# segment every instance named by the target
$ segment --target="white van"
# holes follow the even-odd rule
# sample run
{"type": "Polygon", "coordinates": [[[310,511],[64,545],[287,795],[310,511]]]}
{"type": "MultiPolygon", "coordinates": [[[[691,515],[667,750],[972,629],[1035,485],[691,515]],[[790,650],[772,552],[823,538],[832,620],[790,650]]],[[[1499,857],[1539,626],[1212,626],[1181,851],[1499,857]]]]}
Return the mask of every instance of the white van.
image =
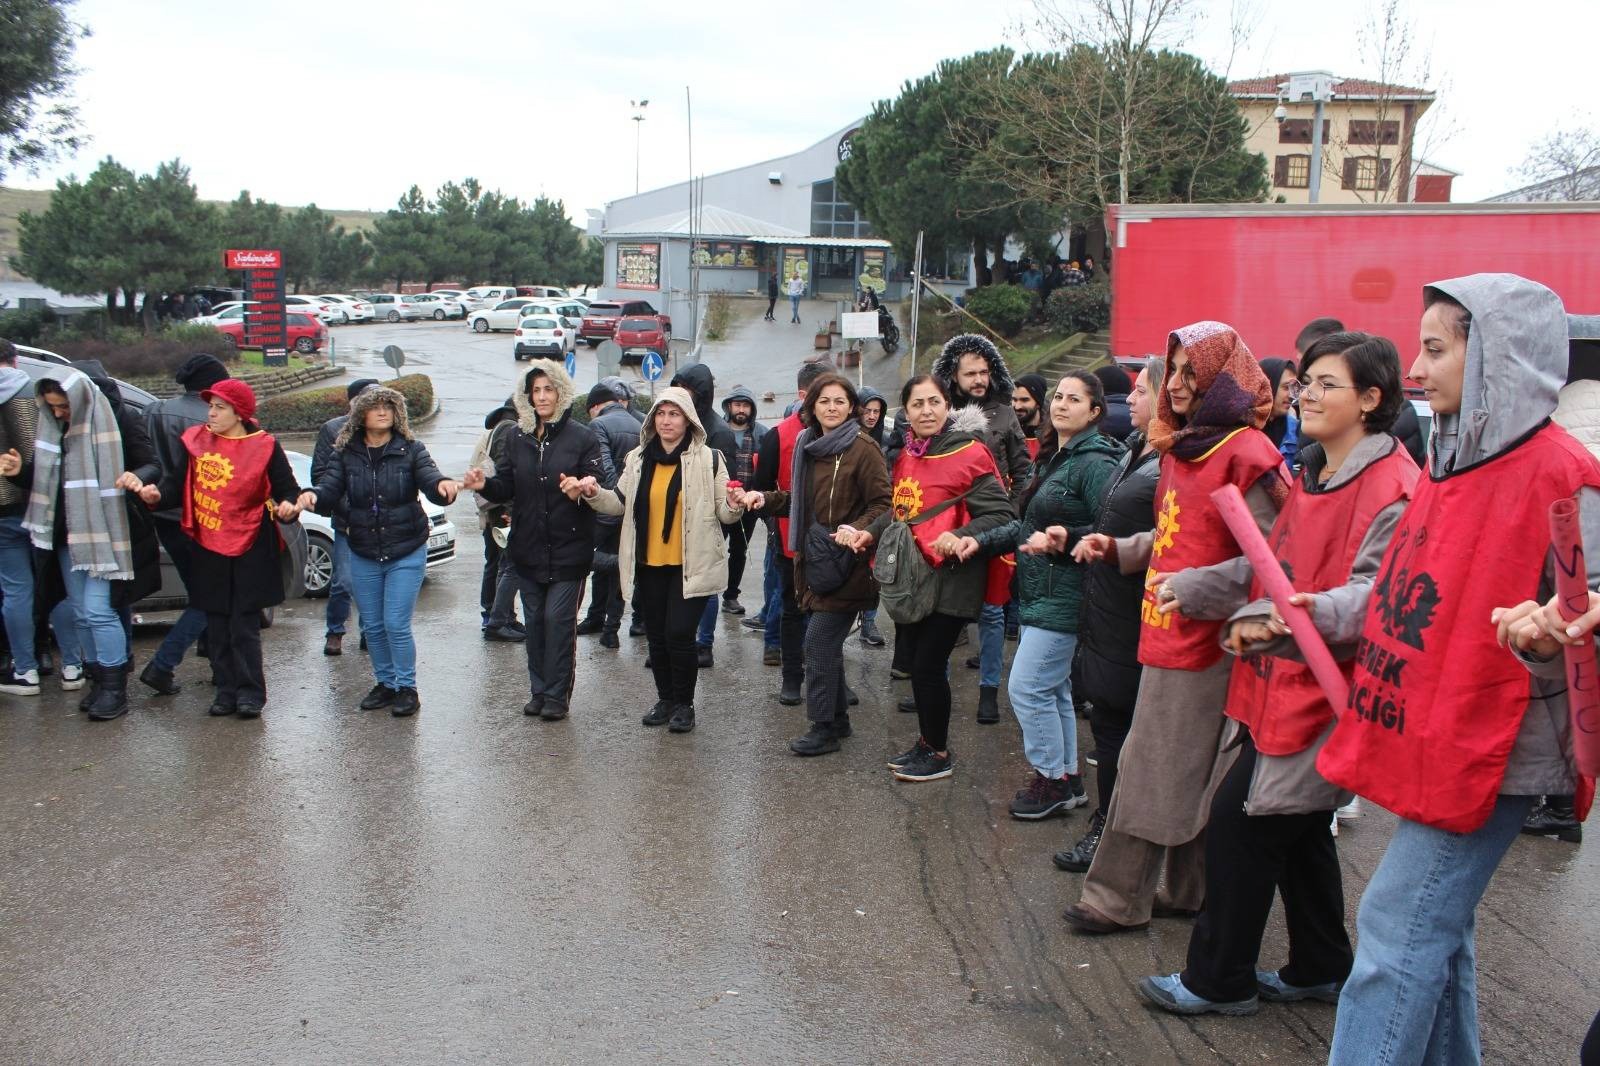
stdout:
{"type": "Polygon", "coordinates": [[[467,289],[462,302],[468,314],[518,296],[515,286],[480,286],[467,289]]]}

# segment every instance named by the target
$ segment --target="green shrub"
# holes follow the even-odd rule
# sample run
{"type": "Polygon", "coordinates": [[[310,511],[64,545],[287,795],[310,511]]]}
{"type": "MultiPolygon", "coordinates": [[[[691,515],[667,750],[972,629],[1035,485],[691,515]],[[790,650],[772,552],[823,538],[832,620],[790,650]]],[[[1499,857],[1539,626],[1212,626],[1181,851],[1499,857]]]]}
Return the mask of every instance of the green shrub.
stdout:
{"type": "Polygon", "coordinates": [[[1052,293],[1045,311],[1046,320],[1054,331],[1067,335],[1099,331],[1110,326],[1110,295],[1109,284],[1101,279],[1089,284],[1058,289],[1052,293]]]}
{"type": "Polygon", "coordinates": [[[709,340],[721,340],[726,336],[732,316],[732,301],[726,292],[714,292],[709,295],[707,301],[705,337],[709,340]]]}
{"type": "Polygon", "coordinates": [[[37,346],[42,334],[57,322],[58,318],[55,312],[46,307],[21,310],[11,310],[0,314],[0,338],[8,339],[16,343],[37,346]]]}
{"type": "Polygon", "coordinates": [[[223,334],[209,326],[182,325],[165,329],[147,336],[134,328],[120,326],[108,328],[106,338],[62,335],[51,339],[50,348],[69,360],[99,359],[112,375],[119,377],[168,377],[187,359],[198,352],[211,353],[226,361],[234,354],[223,334]]]}
{"type": "MultiPolygon", "coordinates": [[[[347,413],[350,408],[345,384],[332,387],[302,391],[266,398],[258,406],[258,419],[266,429],[275,432],[309,432],[317,430],[328,420],[347,413]]],[[[381,382],[386,387],[396,389],[406,398],[409,417],[414,421],[431,411],[434,403],[434,392],[431,378],[422,374],[413,374],[381,382]]]]}
{"type": "Polygon", "coordinates": [[[1006,337],[1014,336],[1022,329],[1033,307],[1033,295],[1027,290],[1015,285],[995,284],[974,289],[968,294],[965,305],[970,313],[993,330],[1006,337]]]}

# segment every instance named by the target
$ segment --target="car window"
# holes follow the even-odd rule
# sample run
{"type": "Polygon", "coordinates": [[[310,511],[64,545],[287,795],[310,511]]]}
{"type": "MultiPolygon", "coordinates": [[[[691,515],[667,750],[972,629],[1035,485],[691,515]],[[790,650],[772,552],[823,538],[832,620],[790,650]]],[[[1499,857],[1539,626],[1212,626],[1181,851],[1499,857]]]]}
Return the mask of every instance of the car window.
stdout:
{"type": "Polygon", "coordinates": [[[552,330],[558,328],[558,324],[553,318],[540,317],[523,319],[522,327],[526,329],[552,330]]]}
{"type": "Polygon", "coordinates": [[[618,317],[623,313],[621,305],[610,303],[596,303],[590,305],[587,313],[592,317],[618,317]]]}
{"type": "Polygon", "coordinates": [[[291,313],[286,315],[287,320],[289,325],[304,327],[311,327],[314,323],[313,319],[308,315],[296,313],[291,313]]]}
{"type": "Polygon", "coordinates": [[[392,302],[390,297],[383,295],[373,295],[371,298],[371,302],[377,304],[392,302]]]}
{"type": "Polygon", "coordinates": [[[618,325],[618,330],[639,331],[659,330],[659,321],[653,318],[623,318],[618,325]]]}

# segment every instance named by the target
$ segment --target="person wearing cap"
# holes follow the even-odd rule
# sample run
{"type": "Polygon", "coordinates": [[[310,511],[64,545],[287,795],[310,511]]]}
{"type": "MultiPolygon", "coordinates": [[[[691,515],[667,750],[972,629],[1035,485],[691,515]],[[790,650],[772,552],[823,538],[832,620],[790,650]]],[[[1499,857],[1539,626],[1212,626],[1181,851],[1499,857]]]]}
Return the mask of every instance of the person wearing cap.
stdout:
{"type": "MultiPolygon", "coordinates": [[[[332,581],[329,585],[325,610],[325,639],[323,654],[329,656],[342,655],[342,642],[351,609],[352,599],[350,555],[348,536],[348,517],[341,503],[329,516],[335,532],[332,581]]],[[[324,423],[315,442],[309,476],[313,485],[318,484],[337,453],[334,442],[349,420],[348,412],[324,423]]],[[[356,398],[367,390],[379,387],[378,379],[362,378],[350,382],[347,387],[347,401],[353,409],[356,398]]]]}
{"type": "Polygon", "coordinates": [[[208,421],[182,433],[184,451],[177,466],[163,472],[158,484],[145,485],[137,491],[148,507],[181,508],[183,530],[194,540],[191,603],[207,614],[207,645],[218,684],[209,715],[259,718],[267,698],[260,639],[261,611],[285,601],[279,557],[280,536],[271,521],[289,522],[298,518],[300,488],[280,443],[254,421],[257,399],[248,384],[230,377],[200,392],[208,404],[208,421]]]}
{"type": "MultiPolygon", "coordinates": [[[[145,411],[146,428],[163,474],[174,467],[183,451],[182,434],[194,426],[206,423],[209,404],[200,395],[203,390],[231,376],[222,362],[210,354],[197,353],[185,361],[174,374],[174,380],[185,389],[182,394],[152,403],[145,411]]],[[[185,608],[139,676],[140,681],[159,695],[175,695],[181,688],[174,675],[188,649],[206,630],[206,614],[191,604],[185,608]]],[[[170,509],[152,514],[156,534],[187,592],[191,587],[191,562],[193,541],[183,533],[179,510],[170,509]]]]}

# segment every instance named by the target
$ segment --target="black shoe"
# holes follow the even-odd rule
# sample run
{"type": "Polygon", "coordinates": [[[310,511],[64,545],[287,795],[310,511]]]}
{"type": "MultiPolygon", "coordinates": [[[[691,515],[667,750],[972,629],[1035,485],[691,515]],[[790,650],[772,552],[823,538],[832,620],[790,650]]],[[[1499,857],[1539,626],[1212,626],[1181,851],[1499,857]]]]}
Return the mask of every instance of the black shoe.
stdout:
{"type": "Polygon", "coordinates": [[[712,646],[697,645],[697,654],[698,668],[703,669],[714,667],[713,650],[712,646]]]}
{"type": "Polygon", "coordinates": [[[896,770],[912,762],[925,750],[929,750],[925,742],[919,737],[915,744],[908,750],[887,761],[886,765],[892,770],[896,770]]]}
{"type": "Polygon", "coordinates": [[[372,688],[366,697],[361,700],[359,706],[360,710],[373,710],[388,707],[395,703],[397,695],[396,690],[380,682],[372,688]]]}
{"type": "Polygon", "coordinates": [[[415,688],[409,687],[402,687],[396,690],[390,710],[391,715],[397,717],[407,717],[415,714],[420,709],[420,698],[415,688]]]}
{"type": "Polygon", "coordinates": [[[599,644],[605,648],[615,650],[620,648],[620,641],[616,630],[608,630],[601,633],[599,644]]]}
{"type": "Polygon", "coordinates": [[[1020,630],[1019,626],[1012,624],[1007,624],[1005,628],[1005,639],[1009,641],[1015,642],[1020,639],[1020,630]]]}
{"type": "Polygon", "coordinates": [[[786,706],[797,706],[804,702],[804,699],[801,682],[792,682],[785,680],[782,684],[778,698],[779,703],[786,706]]]}
{"type": "Polygon", "coordinates": [[[360,636],[359,645],[359,649],[363,652],[368,652],[368,642],[364,633],[360,636]]]}
{"type": "Polygon", "coordinates": [[[248,701],[240,701],[235,710],[236,717],[243,719],[256,719],[262,717],[263,705],[248,701]]]}
{"type": "Polygon", "coordinates": [[[522,707],[522,712],[525,716],[536,717],[540,715],[543,709],[545,699],[541,696],[532,698],[522,707]]]}
{"type": "Polygon", "coordinates": [[[911,676],[909,671],[897,667],[891,666],[890,673],[891,680],[908,680],[911,676]]]}
{"type": "Polygon", "coordinates": [[[695,707],[691,704],[677,704],[674,709],[668,725],[669,731],[673,733],[689,733],[695,728],[695,707]]]}
{"type": "Polygon", "coordinates": [[[724,600],[721,607],[722,612],[732,615],[745,615],[746,609],[736,600],[724,600]]]}
{"type": "Polygon", "coordinates": [[[497,627],[489,627],[482,630],[483,640],[494,642],[523,642],[525,638],[525,631],[506,625],[497,627]]]}
{"type": "Polygon", "coordinates": [[[140,673],[139,680],[159,695],[175,695],[181,691],[181,686],[175,682],[174,675],[170,672],[159,668],[152,660],[140,673]]]}
{"type": "Polygon", "coordinates": [[[950,777],[953,772],[953,752],[948,752],[942,756],[929,746],[924,746],[910,761],[894,768],[891,773],[899,780],[910,782],[926,782],[950,777]]]}
{"type": "MultiPolygon", "coordinates": [[[[338,656],[342,655],[342,643],[343,635],[335,633],[326,633],[323,651],[324,656],[338,656]]],[[[140,679],[143,680],[143,674],[140,679]]]]}
{"type": "Polygon", "coordinates": [[[996,724],[999,720],[999,712],[997,698],[998,691],[997,687],[980,686],[980,697],[977,712],[977,721],[981,724],[996,724]]]}
{"type": "Polygon", "coordinates": [[[638,637],[646,635],[646,628],[642,622],[634,621],[630,626],[628,632],[630,637],[638,637]]]}
{"type": "Polygon", "coordinates": [[[88,715],[91,720],[103,721],[112,720],[126,714],[129,709],[127,697],[127,686],[129,667],[127,662],[113,667],[101,666],[99,670],[101,684],[96,697],[88,709],[88,715]]]}
{"type": "Polygon", "coordinates": [[[897,711],[904,713],[909,713],[913,714],[918,713],[914,695],[909,695],[900,698],[896,706],[897,711]]]}
{"type": "Polygon", "coordinates": [[[1096,810],[1088,830],[1069,850],[1056,852],[1051,859],[1058,869],[1071,872],[1086,872],[1092,862],[1105,826],[1105,816],[1103,812],[1096,810]]]}
{"type": "Polygon", "coordinates": [[[0,691],[11,695],[38,696],[41,690],[37,670],[29,672],[31,676],[19,674],[12,667],[8,667],[0,677],[0,691]]]}
{"type": "Polygon", "coordinates": [[[653,657],[648,654],[644,660],[643,667],[646,669],[653,669],[653,657]]]}
{"type": "Polygon", "coordinates": [[[758,632],[764,632],[766,627],[765,621],[758,617],[746,617],[741,620],[740,625],[745,628],[758,632]]]}
{"type": "Polygon", "coordinates": [[[764,647],[762,662],[764,666],[781,666],[782,662],[781,649],[777,647],[764,647]]]}
{"type": "Polygon", "coordinates": [[[547,702],[538,714],[542,721],[559,721],[568,717],[570,709],[564,705],[556,705],[547,702]]]}
{"type": "Polygon", "coordinates": [[[863,644],[873,647],[885,647],[886,641],[879,630],[875,620],[863,619],[861,624],[860,639],[863,644]]]}
{"type": "Polygon", "coordinates": [[[845,690],[847,705],[852,707],[860,705],[860,699],[858,694],[846,684],[845,690]]]}
{"type": "Polygon", "coordinates": [[[598,619],[586,618],[577,625],[576,630],[577,635],[591,635],[601,633],[604,628],[603,621],[598,619]]]}
{"type": "Polygon", "coordinates": [[[968,669],[977,670],[981,668],[981,655],[975,655],[969,657],[965,660],[965,664],[968,669]]]}
{"type": "Polygon", "coordinates": [[[1024,820],[1041,820],[1057,813],[1065,813],[1082,802],[1081,788],[1078,798],[1074,799],[1070,782],[1067,778],[1049,779],[1036,771],[1027,787],[1016,793],[1008,809],[1012,817],[1024,820]]]}
{"type": "Polygon", "coordinates": [[[233,715],[236,709],[234,705],[226,703],[219,698],[215,700],[208,708],[207,715],[219,717],[233,715]]]}
{"type": "Polygon", "coordinates": [[[1523,834],[1556,838],[1564,842],[1580,843],[1582,838],[1582,828],[1576,817],[1571,800],[1551,802],[1547,799],[1530,812],[1521,830],[1523,834]]]}
{"type": "Polygon", "coordinates": [[[674,707],[670,701],[662,700],[657,702],[647,714],[642,717],[641,722],[645,727],[657,727],[667,723],[672,714],[674,707]]]}
{"type": "Polygon", "coordinates": [[[839,751],[840,747],[839,739],[832,725],[825,723],[813,723],[810,730],[805,734],[790,742],[789,748],[794,754],[805,757],[816,756],[839,751]]]}

